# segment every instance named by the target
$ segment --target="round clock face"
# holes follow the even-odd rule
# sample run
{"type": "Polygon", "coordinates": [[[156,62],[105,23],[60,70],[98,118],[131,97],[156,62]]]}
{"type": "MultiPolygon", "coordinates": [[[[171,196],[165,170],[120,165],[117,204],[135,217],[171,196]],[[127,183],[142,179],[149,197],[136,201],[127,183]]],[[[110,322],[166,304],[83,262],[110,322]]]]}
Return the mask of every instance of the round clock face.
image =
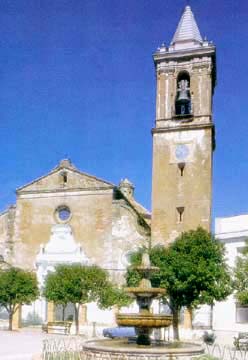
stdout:
{"type": "Polygon", "coordinates": [[[189,153],[189,147],[185,144],[179,144],[178,146],[177,144],[175,151],[175,155],[178,160],[184,160],[188,157],[189,153]]]}

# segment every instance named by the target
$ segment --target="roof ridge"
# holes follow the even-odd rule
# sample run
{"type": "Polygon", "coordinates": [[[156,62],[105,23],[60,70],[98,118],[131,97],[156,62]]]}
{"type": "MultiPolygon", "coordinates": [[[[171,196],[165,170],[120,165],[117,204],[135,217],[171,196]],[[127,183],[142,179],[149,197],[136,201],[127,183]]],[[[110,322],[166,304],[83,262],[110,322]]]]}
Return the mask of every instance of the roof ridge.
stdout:
{"type": "Polygon", "coordinates": [[[69,167],[66,163],[63,163],[63,159],[58,165],[47,173],[41,176],[36,178],[33,180],[22,186],[17,188],[16,191],[17,193],[22,191],[23,190],[27,187],[51,175],[64,169],[80,174],[80,175],[88,177],[97,181],[102,182],[112,187],[115,187],[115,185],[107,181],[93,175],[87,173],[80,170],[74,165],[71,162],[69,167]]]}

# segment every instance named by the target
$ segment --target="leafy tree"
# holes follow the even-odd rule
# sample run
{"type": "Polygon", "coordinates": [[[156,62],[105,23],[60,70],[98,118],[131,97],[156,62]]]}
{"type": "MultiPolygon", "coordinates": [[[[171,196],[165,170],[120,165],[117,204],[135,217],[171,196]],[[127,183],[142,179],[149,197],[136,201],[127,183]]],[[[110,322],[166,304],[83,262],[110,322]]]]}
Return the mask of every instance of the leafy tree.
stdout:
{"type": "Polygon", "coordinates": [[[52,301],[57,305],[61,305],[62,307],[62,319],[64,322],[65,318],[65,309],[67,305],[70,301],[70,295],[67,290],[67,286],[65,283],[62,287],[62,282],[66,279],[69,274],[66,274],[65,270],[57,268],[55,272],[51,272],[47,275],[44,289],[43,290],[43,295],[48,299],[46,300],[52,301]]]}
{"type": "Polygon", "coordinates": [[[74,306],[75,314],[76,332],[79,333],[79,323],[78,319],[79,315],[79,309],[80,305],[95,301],[97,302],[100,308],[107,308],[121,301],[121,294],[116,290],[114,290],[108,278],[107,272],[96,266],[83,266],[74,264],[76,265],[60,265],[56,267],[55,272],[48,274],[43,292],[48,301],[52,301],[56,304],[61,304],[64,308],[70,301],[74,306]]]}
{"type": "Polygon", "coordinates": [[[99,304],[100,308],[105,309],[112,307],[113,305],[117,306],[118,309],[124,306],[126,306],[130,305],[133,301],[130,296],[129,297],[122,288],[119,288],[115,287],[111,284],[107,285],[102,291],[101,296],[101,303],[99,304]]]}
{"type": "MultiPolygon", "coordinates": [[[[162,300],[169,305],[173,315],[173,330],[175,339],[179,339],[178,325],[179,323],[179,314],[182,307],[193,308],[200,304],[206,303],[211,304],[216,300],[222,300],[232,292],[230,277],[224,257],[224,247],[213,236],[200,227],[199,229],[182,233],[174,242],[167,247],[157,246],[150,250],[150,256],[152,264],[159,267],[160,271],[154,274],[151,279],[153,287],[161,287],[166,289],[166,297],[162,300]]],[[[139,280],[139,274],[130,268],[127,273],[127,278],[128,284],[132,286],[137,284],[139,280]]],[[[141,260],[141,251],[131,256],[131,262],[135,265],[141,260]]]]}
{"type": "Polygon", "coordinates": [[[39,292],[38,287],[36,276],[34,273],[17,268],[12,267],[5,270],[0,270],[0,305],[5,308],[9,315],[9,330],[12,330],[13,315],[17,310],[19,306],[25,304],[29,304],[33,301],[39,296],[39,292]]]}
{"type": "Polygon", "coordinates": [[[234,270],[234,288],[236,291],[235,296],[239,303],[243,305],[247,305],[248,303],[248,240],[246,240],[246,245],[242,252],[242,255],[237,257],[237,258],[234,270]]]}

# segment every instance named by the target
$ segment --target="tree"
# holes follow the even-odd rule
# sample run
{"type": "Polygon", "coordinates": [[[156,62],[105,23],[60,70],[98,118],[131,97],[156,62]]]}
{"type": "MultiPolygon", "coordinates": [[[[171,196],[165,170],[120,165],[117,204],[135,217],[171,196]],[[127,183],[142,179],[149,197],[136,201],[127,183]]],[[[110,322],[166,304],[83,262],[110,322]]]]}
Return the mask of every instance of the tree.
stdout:
{"type": "Polygon", "coordinates": [[[115,305],[119,309],[124,306],[126,306],[130,305],[133,301],[133,299],[121,288],[114,287],[113,285],[109,283],[109,285],[104,288],[101,293],[101,301],[99,305],[100,309],[106,309],[111,307],[115,305]]]}
{"type": "Polygon", "coordinates": [[[62,286],[62,282],[66,279],[66,274],[65,270],[57,268],[55,272],[51,272],[47,275],[44,289],[43,290],[43,295],[48,299],[46,300],[52,301],[57,305],[61,305],[62,307],[62,319],[64,322],[65,318],[65,309],[69,301],[70,301],[69,296],[70,296],[67,290],[66,285],[62,286]]]}
{"type": "Polygon", "coordinates": [[[58,265],[53,273],[49,273],[47,276],[43,293],[48,301],[52,301],[56,304],[61,304],[64,308],[67,303],[73,303],[75,312],[76,333],[79,333],[79,323],[78,319],[79,315],[79,309],[80,305],[95,301],[97,302],[99,307],[104,308],[112,306],[119,301],[121,297],[118,298],[118,291],[114,290],[108,278],[107,272],[96,266],[83,266],[74,264],[76,265],[58,265]]]}
{"type": "Polygon", "coordinates": [[[246,240],[246,245],[242,252],[242,255],[237,257],[235,266],[234,271],[234,289],[236,290],[235,295],[236,298],[241,305],[247,305],[248,303],[248,240],[246,240]]]}
{"type": "MultiPolygon", "coordinates": [[[[199,229],[182,233],[174,242],[167,247],[157,246],[150,250],[150,256],[152,264],[159,267],[160,271],[154,274],[151,280],[154,287],[161,287],[166,289],[166,296],[163,300],[169,305],[173,315],[173,330],[175,339],[179,339],[179,333],[178,329],[179,319],[179,314],[182,307],[193,308],[200,304],[207,303],[211,305],[216,300],[222,300],[232,292],[230,277],[224,257],[224,247],[213,236],[200,227],[199,229]]],[[[138,274],[129,268],[127,275],[127,281],[132,286],[138,283],[138,274]]],[[[141,257],[141,251],[131,256],[132,263],[137,264],[141,257]]]]}
{"type": "Polygon", "coordinates": [[[5,270],[0,270],[0,305],[5,308],[8,313],[9,317],[9,330],[12,330],[13,315],[17,310],[19,306],[25,304],[29,304],[33,301],[39,296],[39,292],[38,287],[36,276],[34,273],[17,268],[13,267],[5,270]]]}

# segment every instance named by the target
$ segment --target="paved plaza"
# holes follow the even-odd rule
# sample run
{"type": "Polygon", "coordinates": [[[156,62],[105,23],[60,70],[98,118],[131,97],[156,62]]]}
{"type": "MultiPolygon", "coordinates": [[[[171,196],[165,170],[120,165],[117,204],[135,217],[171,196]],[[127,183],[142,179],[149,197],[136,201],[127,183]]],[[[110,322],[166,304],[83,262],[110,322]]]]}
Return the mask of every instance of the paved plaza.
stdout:
{"type": "MultiPolygon", "coordinates": [[[[18,331],[11,331],[0,329],[0,360],[38,360],[40,355],[42,351],[42,345],[43,340],[47,339],[51,339],[55,338],[61,340],[64,338],[68,340],[69,336],[49,334],[42,333],[41,328],[29,328],[23,328],[18,331]]],[[[93,331],[97,337],[101,336],[102,332],[102,327],[96,328],[98,329],[93,329],[92,326],[85,326],[83,330],[81,335],[77,338],[81,341],[92,338],[93,331]]],[[[73,336],[71,337],[75,339],[77,337],[73,336]]]]}
{"type": "MultiPolygon", "coordinates": [[[[0,330],[0,360],[38,360],[40,355],[42,351],[42,340],[47,339],[55,338],[62,339],[64,335],[49,335],[42,333],[40,328],[25,328],[18,331],[14,331],[0,330]]],[[[233,340],[234,332],[214,332],[217,336],[216,342],[222,345],[233,345],[233,340]]],[[[86,331],[90,334],[92,330],[90,326],[86,331]]],[[[89,336],[85,336],[80,337],[82,341],[89,336]]],[[[193,339],[197,337],[196,334],[190,334],[193,335],[193,339]]],[[[98,332],[96,335],[99,336],[98,332]]]]}
{"type": "Polygon", "coordinates": [[[42,350],[42,340],[47,336],[42,333],[40,329],[24,329],[20,331],[12,331],[12,332],[5,330],[0,330],[0,360],[30,360],[35,358],[35,355],[40,354],[42,350]]]}

